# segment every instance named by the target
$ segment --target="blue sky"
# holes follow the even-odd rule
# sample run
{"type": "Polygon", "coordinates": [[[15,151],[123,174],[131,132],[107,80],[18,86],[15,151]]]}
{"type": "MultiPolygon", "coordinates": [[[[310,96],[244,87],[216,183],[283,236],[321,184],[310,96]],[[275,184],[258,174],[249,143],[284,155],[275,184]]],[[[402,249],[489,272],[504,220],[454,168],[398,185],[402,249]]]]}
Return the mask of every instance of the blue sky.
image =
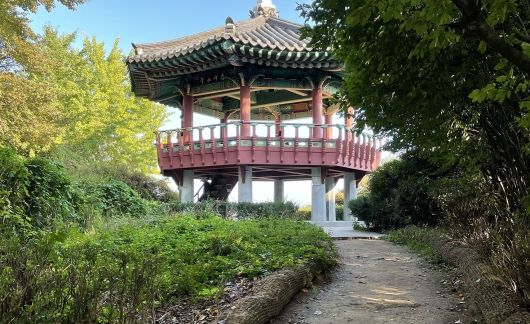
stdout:
{"type": "MultiPolygon", "coordinates": [[[[78,32],[77,46],[81,46],[82,38],[95,36],[98,41],[104,42],[108,49],[118,37],[120,41],[120,47],[126,55],[131,51],[131,43],[141,43],[161,41],[182,37],[224,25],[225,20],[229,15],[236,21],[249,18],[249,12],[256,4],[256,0],[193,0],[90,0],[73,11],[59,5],[49,13],[42,8],[34,15],[30,16],[32,29],[39,33],[46,24],[56,28],[62,33],[78,32]]],[[[311,203],[311,181],[286,182],[285,189],[285,194],[288,199],[303,205],[311,203]]],[[[299,3],[309,3],[311,0],[272,0],[280,13],[281,18],[299,23],[304,23],[296,9],[299,3]]],[[[273,197],[273,184],[268,182],[256,182],[253,187],[254,195],[254,201],[271,201],[273,197]]],[[[170,110],[174,112],[171,118],[166,121],[164,128],[176,128],[180,126],[180,112],[174,108],[170,110]]],[[[218,121],[212,118],[196,115],[194,121],[196,125],[202,125],[218,123],[218,121]]],[[[237,188],[235,188],[229,200],[237,200],[237,188]]],[[[343,123],[340,117],[336,116],[333,123],[343,123]]],[[[299,122],[310,123],[310,120],[300,120],[299,122]]],[[[195,188],[199,188],[200,184],[196,181],[195,188]]],[[[338,188],[342,187],[342,182],[338,182],[338,188]]]]}
{"type": "MultiPolygon", "coordinates": [[[[62,32],[72,32],[77,31],[79,35],[94,36],[99,40],[110,46],[116,38],[120,38],[120,46],[126,55],[130,51],[132,42],[139,43],[162,41],[189,35],[224,25],[225,19],[229,16],[237,21],[249,18],[249,12],[256,4],[256,0],[197,0],[193,1],[183,0],[90,0],[71,11],[60,5],[49,13],[42,8],[33,16],[31,25],[35,31],[41,31],[46,24],[56,27],[62,32]]],[[[280,17],[294,22],[303,23],[296,9],[298,3],[307,3],[308,0],[273,0],[280,13],[280,17]]]]}

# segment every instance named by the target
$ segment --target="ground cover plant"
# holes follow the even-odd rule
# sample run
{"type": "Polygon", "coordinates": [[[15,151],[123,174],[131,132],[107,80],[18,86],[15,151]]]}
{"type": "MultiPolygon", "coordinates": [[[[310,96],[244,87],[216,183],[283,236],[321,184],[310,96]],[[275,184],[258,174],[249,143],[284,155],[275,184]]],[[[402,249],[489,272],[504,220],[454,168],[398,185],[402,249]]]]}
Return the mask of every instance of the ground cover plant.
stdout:
{"type": "MultiPolygon", "coordinates": [[[[95,174],[85,174],[80,182],[73,182],[67,171],[58,164],[48,159],[23,157],[12,149],[0,148],[0,312],[0,322],[144,322],[155,318],[156,310],[178,302],[182,298],[215,298],[223,293],[223,283],[238,277],[255,278],[283,268],[303,266],[311,262],[333,263],[333,246],[329,237],[321,230],[302,221],[292,220],[298,206],[291,203],[283,204],[264,203],[254,206],[250,204],[229,204],[246,219],[234,220],[223,215],[217,207],[221,203],[181,204],[165,195],[158,200],[147,200],[123,181],[95,174]]],[[[138,183],[136,187],[157,186],[150,179],[134,176],[138,183]]]]}
{"type": "Polygon", "coordinates": [[[30,322],[116,322],[145,321],[153,315],[153,310],[162,306],[166,306],[184,296],[211,297],[216,295],[224,282],[237,276],[250,277],[260,276],[284,267],[299,267],[313,261],[332,263],[332,241],[319,229],[306,223],[281,220],[237,221],[224,220],[215,216],[198,219],[189,214],[175,217],[164,217],[144,223],[122,224],[86,233],[76,229],[60,229],[37,236],[30,242],[24,243],[16,237],[1,237],[0,248],[0,313],[5,321],[18,320],[30,322]]]}
{"type": "Polygon", "coordinates": [[[436,254],[432,247],[426,242],[425,238],[430,235],[440,235],[444,232],[440,229],[424,227],[409,226],[407,227],[389,231],[385,237],[386,240],[398,244],[406,246],[426,259],[434,263],[441,262],[440,258],[436,254]]]}

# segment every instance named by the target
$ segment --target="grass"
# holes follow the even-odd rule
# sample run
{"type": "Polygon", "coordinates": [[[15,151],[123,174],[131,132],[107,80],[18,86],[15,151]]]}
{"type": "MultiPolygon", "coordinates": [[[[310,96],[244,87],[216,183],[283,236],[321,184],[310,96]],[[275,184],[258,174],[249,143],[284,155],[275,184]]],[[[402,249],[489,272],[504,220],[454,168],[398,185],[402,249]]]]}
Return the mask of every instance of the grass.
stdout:
{"type": "Polygon", "coordinates": [[[436,228],[431,228],[411,226],[405,228],[389,231],[384,239],[397,244],[404,245],[414,252],[417,253],[432,263],[438,263],[442,260],[436,254],[430,245],[425,242],[425,238],[429,235],[441,232],[436,228]]]}
{"type": "Polygon", "coordinates": [[[277,219],[233,221],[211,216],[198,219],[190,214],[173,217],[163,217],[128,223],[115,223],[107,227],[99,227],[88,233],[73,229],[45,233],[35,241],[22,246],[16,241],[7,242],[7,238],[0,238],[0,265],[4,266],[0,274],[0,308],[6,319],[13,318],[25,322],[110,322],[149,321],[155,309],[177,303],[180,297],[213,298],[221,294],[226,281],[238,276],[254,278],[287,267],[299,267],[315,260],[330,264],[334,262],[334,246],[330,238],[320,229],[304,222],[277,219]]]}

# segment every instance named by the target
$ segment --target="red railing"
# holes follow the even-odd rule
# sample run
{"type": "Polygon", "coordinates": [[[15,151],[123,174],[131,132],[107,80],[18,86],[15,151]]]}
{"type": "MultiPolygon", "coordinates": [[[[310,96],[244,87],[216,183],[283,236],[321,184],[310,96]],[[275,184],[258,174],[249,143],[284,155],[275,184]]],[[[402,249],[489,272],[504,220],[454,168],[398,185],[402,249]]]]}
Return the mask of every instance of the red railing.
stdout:
{"type": "Polygon", "coordinates": [[[366,135],[356,136],[354,132],[343,125],[319,125],[283,123],[277,126],[273,123],[261,122],[250,122],[250,136],[241,136],[241,122],[229,122],[229,123],[161,131],[156,133],[156,143],[160,168],[164,170],[210,166],[241,164],[270,164],[320,166],[337,166],[366,171],[373,171],[379,165],[381,142],[366,135]],[[325,138],[312,138],[312,130],[317,127],[324,129],[325,138]]]}

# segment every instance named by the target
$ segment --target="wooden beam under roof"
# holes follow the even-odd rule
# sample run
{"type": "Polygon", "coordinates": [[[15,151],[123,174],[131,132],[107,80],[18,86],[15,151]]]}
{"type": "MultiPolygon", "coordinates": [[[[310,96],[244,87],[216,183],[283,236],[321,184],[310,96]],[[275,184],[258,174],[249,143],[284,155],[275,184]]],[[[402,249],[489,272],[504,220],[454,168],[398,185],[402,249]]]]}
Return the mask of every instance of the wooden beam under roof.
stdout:
{"type": "Polygon", "coordinates": [[[298,90],[292,89],[285,89],[288,91],[292,93],[296,94],[300,96],[308,96],[308,93],[307,92],[303,92],[298,90]]]}

